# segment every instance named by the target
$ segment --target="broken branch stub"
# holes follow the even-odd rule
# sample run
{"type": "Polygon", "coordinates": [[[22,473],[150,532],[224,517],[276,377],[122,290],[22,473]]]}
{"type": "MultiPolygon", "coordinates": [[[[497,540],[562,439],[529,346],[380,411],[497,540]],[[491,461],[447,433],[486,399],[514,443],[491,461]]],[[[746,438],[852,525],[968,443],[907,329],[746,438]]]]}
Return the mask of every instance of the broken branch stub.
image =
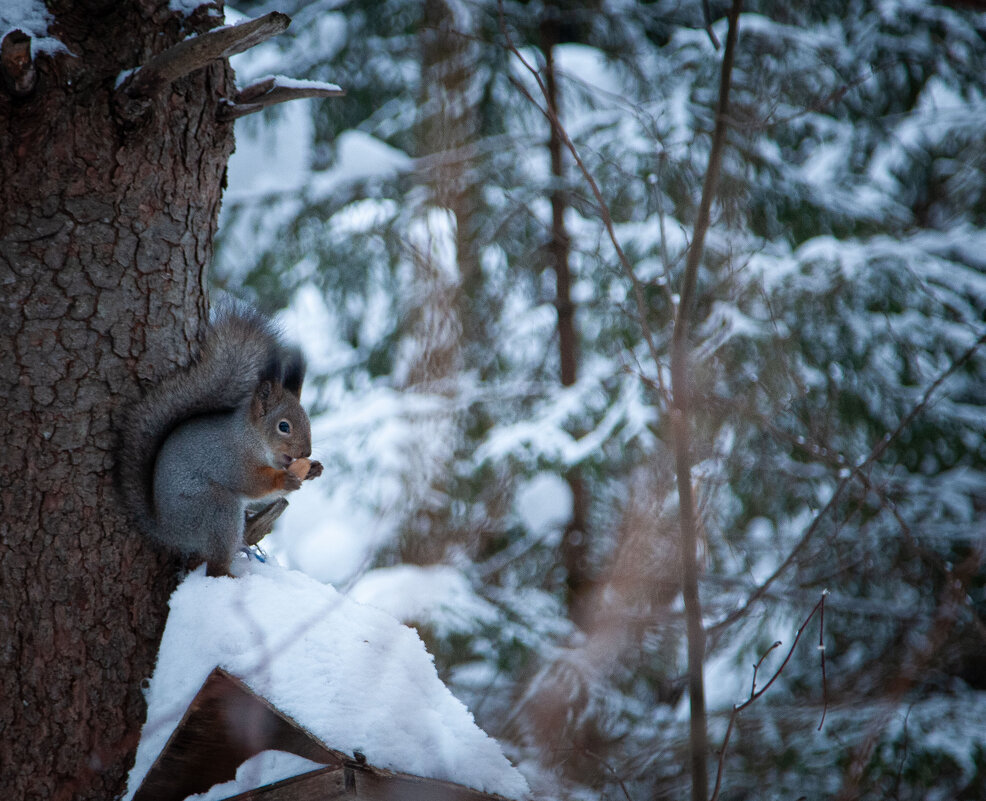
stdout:
{"type": "Polygon", "coordinates": [[[271,12],[258,18],[230,26],[224,26],[180,42],[155,56],[145,64],[137,68],[121,85],[117,91],[118,102],[124,116],[132,118],[138,116],[146,107],[149,99],[176,80],[219,59],[230,57],[253,47],[286,30],[290,23],[290,17],[280,12],[271,12]]]}
{"type": "Polygon", "coordinates": [[[251,103],[274,88],[277,80],[273,77],[269,77],[265,79],[253,84],[238,92],[233,101],[237,104],[244,104],[251,103]]]}
{"type": "Polygon", "coordinates": [[[4,84],[13,97],[25,97],[32,93],[37,83],[37,73],[31,55],[31,41],[29,36],[20,30],[14,30],[5,35],[0,46],[0,71],[2,75],[4,84]]]}
{"type": "Polygon", "coordinates": [[[226,101],[221,104],[217,113],[219,119],[223,121],[231,121],[279,103],[297,99],[320,97],[337,97],[345,95],[345,91],[338,87],[330,84],[282,84],[275,78],[267,78],[240,91],[232,103],[226,101]]]}
{"type": "Polygon", "coordinates": [[[248,514],[245,520],[244,541],[246,545],[251,546],[257,545],[263,538],[271,532],[274,523],[290,503],[284,498],[280,498],[253,514],[248,514]]]}

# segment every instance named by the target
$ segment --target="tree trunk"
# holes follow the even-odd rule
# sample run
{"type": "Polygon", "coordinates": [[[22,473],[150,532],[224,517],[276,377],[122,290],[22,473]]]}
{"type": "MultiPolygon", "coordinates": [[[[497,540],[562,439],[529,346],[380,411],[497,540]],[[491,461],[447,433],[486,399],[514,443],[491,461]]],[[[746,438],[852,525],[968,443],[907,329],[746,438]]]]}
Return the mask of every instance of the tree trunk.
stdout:
{"type": "MultiPolygon", "coordinates": [[[[552,214],[551,237],[548,247],[549,260],[555,275],[558,342],[559,346],[559,376],[561,384],[566,387],[573,386],[577,380],[578,356],[578,339],[575,318],[575,305],[571,295],[570,240],[563,217],[568,205],[564,185],[563,143],[556,127],[551,125],[548,144],[553,185],[550,196],[552,214]]],[[[581,627],[586,627],[592,611],[587,608],[594,584],[589,565],[589,546],[587,530],[587,498],[583,479],[579,467],[572,467],[565,476],[572,495],[572,515],[565,529],[561,546],[561,556],[566,572],[566,596],[570,618],[581,627]]],[[[560,11],[550,6],[540,25],[542,51],[545,57],[544,78],[548,102],[554,114],[558,116],[560,103],[554,59],[554,47],[558,44],[560,11]]]]}
{"type": "Polygon", "coordinates": [[[671,348],[671,369],[673,404],[671,415],[678,497],[682,570],[682,594],[686,620],[688,667],[688,687],[690,703],[690,768],[692,801],[705,801],[708,797],[708,731],[704,679],[706,636],[698,584],[698,529],[691,482],[692,463],[690,425],[694,417],[688,340],[696,301],[697,278],[711,216],[711,209],[717,190],[729,115],[729,96],[742,0],[733,0],[728,16],[729,26],[720,72],[720,83],[712,145],[682,282],[678,312],[674,325],[671,348]]]}
{"type": "Polygon", "coordinates": [[[0,280],[4,310],[0,320],[0,652],[0,697],[6,699],[0,725],[0,763],[5,797],[23,799],[109,799],[122,794],[144,714],[141,684],[151,672],[176,574],[174,562],[156,553],[125,521],[116,504],[112,480],[115,423],[122,405],[137,396],[139,384],[157,379],[185,361],[207,313],[206,280],[225,167],[233,143],[231,124],[216,122],[219,99],[232,94],[232,74],[224,58],[164,86],[135,113],[121,113],[116,78],[193,32],[202,33],[220,20],[183,20],[163,2],[55,2],[47,3],[54,21],[49,29],[72,53],[35,56],[36,84],[23,98],[0,88],[0,280]]]}

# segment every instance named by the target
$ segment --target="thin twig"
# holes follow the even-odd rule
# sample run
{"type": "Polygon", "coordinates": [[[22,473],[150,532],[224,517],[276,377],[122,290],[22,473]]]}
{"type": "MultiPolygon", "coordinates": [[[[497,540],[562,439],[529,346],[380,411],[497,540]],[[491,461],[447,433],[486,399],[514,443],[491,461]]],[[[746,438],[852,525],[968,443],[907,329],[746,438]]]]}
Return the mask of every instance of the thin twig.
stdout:
{"type": "Polygon", "coordinates": [[[826,661],[826,650],[824,642],[824,603],[822,603],[820,609],[819,642],[818,648],[821,656],[821,665],[823,700],[823,705],[821,718],[818,726],[817,731],[821,731],[823,727],[826,715],[828,703],[827,692],[826,661]]]}
{"type": "Polygon", "coordinates": [[[753,667],[753,674],[751,684],[751,697],[756,694],[756,681],[759,670],[763,663],[774,650],[782,645],[782,641],[775,641],[763,654],[758,661],[753,667]]]}
{"type": "Polygon", "coordinates": [[[986,341],[986,331],[984,331],[970,347],[944,371],[939,376],[926,390],[920,399],[904,417],[893,431],[886,435],[874,448],[864,462],[857,466],[856,470],[863,470],[880,458],[892,442],[899,438],[901,434],[927,405],[935,391],[956,371],[972,357],[986,341]]]}
{"type": "MultiPolygon", "coordinates": [[[[667,245],[667,241],[663,197],[663,193],[659,185],[656,189],[656,197],[661,244],[660,244],[662,264],[664,276],[664,286],[672,313],[672,319],[677,317],[678,304],[672,291],[671,272],[671,265],[667,245]]],[[[659,171],[663,174],[663,166],[667,156],[662,152],[659,161],[659,171]]]]}
{"type": "Polygon", "coordinates": [[[738,130],[749,132],[760,132],[779,126],[786,125],[804,116],[818,112],[833,104],[842,100],[849,92],[865,83],[882,71],[900,67],[900,61],[895,60],[873,66],[865,72],[839,86],[800,109],[785,116],[772,119],[768,117],[757,121],[746,121],[733,118],[729,121],[731,126],[738,130]]]}
{"type": "Polygon", "coordinates": [[[599,755],[587,749],[582,749],[585,754],[596,760],[611,773],[614,779],[619,785],[627,801],[632,801],[628,788],[622,779],[613,767],[599,755]]]}
{"type": "Polygon", "coordinates": [[[710,0],[702,0],[703,13],[705,24],[705,29],[715,50],[719,50],[721,46],[719,41],[714,32],[711,5],[710,0]]]}
{"type": "MultiPolygon", "coordinates": [[[[824,613],[825,599],[828,594],[826,590],[801,625],[784,660],[765,685],[757,691],[756,686],[756,674],[768,655],[782,644],[778,641],[773,643],[753,667],[753,682],[749,697],[743,702],[733,706],[719,756],[716,780],[710,801],[717,801],[721,788],[727,748],[739,714],[762,697],[780,676],[792,657],[801,636],[816,613],[820,615],[821,625],[819,637],[822,665],[823,702],[822,723],[828,706],[825,672],[824,634],[824,613]]],[[[823,724],[819,723],[819,731],[823,724]]]]}

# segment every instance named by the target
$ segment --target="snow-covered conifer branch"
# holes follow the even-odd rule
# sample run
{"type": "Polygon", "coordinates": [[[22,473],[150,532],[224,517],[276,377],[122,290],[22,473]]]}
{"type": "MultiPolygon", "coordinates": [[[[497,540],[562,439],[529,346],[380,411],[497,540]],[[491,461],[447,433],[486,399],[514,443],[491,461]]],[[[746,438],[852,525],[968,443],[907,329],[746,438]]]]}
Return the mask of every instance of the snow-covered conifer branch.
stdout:
{"type": "MultiPolygon", "coordinates": [[[[967,349],[949,364],[926,389],[920,398],[903,417],[895,429],[885,434],[874,446],[868,455],[842,475],[833,493],[824,506],[815,514],[799,540],[778,567],[757,587],[750,593],[745,602],[721,620],[707,627],[707,633],[713,634],[731,625],[748,613],[755,603],[763,597],[778,577],[792,565],[798,555],[817,532],[823,520],[834,510],[847,487],[857,478],[863,478],[867,468],[873,464],[884,454],[891,444],[899,439],[905,430],[928,405],[933,396],[945,381],[971,359],[986,343],[986,331],[983,331],[967,349]]],[[[871,484],[864,478],[864,485],[870,488],[871,484]]]]}

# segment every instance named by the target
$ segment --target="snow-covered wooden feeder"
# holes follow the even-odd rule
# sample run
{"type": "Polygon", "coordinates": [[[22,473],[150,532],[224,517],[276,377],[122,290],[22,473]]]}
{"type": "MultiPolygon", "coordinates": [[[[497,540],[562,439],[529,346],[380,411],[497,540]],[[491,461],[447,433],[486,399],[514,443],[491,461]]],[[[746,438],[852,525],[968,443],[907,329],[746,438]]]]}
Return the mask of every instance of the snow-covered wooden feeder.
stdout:
{"type": "Polygon", "coordinates": [[[358,603],[300,573],[252,562],[241,565],[239,578],[209,578],[201,570],[189,575],[174,593],[155,671],[146,693],[148,709],[125,801],[180,801],[193,794],[197,801],[241,800],[294,801],[353,798],[374,801],[484,801],[528,798],[527,783],[503,755],[498,744],[477,727],[468,711],[439,680],[432,661],[416,633],[383,612],[358,603]]]}
{"type": "Polygon", "coordinates": [[[504,797],[478,791],[456,784],[379,769],[369,765],[361,751],[350,755],[331,749],[224,670],[216,667],[195,697],[163,751],[154,763],[133,797],[135,801],[180,801],[190,795],[205,792],[215,785],[234,780],[238,769],[248,759],[268,750],[290,753],[325,766],[302,774],[235,795],[230,799],[276,801],[300,801],[304,799],[342,799],[347,797],[393,801],[494,801],[504,797]]]}

